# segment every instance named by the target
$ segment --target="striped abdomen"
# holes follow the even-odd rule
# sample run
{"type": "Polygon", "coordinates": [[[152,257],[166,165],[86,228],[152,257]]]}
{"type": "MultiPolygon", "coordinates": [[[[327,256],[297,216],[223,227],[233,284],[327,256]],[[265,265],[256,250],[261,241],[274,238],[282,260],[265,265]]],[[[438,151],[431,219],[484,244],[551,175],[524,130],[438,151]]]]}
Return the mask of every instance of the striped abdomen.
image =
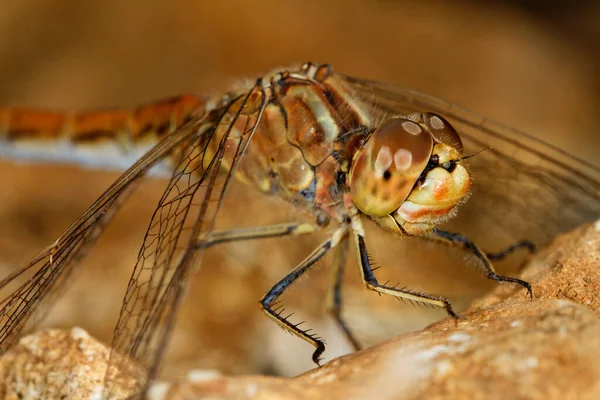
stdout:
{"type": "MultiPolygon", "coordinates": [[[[351,154],[347,154],[347,140],[342,135],[371,125],[371,118],[345,84],[343,78],[332,73],[329,67],[312,65],[289,71],[273,73],[264,78],[265,85],[263,93],[247,85],[227,94],[208,107],[206,99],[190,96],[182,96],[148,104],[131,110],[89,111],[69,114],[36,110],[0,108],[0,156],[30,160],[73,162],[85,165],[118,168],[128,168],[163,136],[173,132],[192,116],[206,116],[198,125],[198,132],[210,135],[210,145],[196,149],[190,158],[201,161],[207,166],[221,144],[224,133],[229,132],[228,144],[224,148],[222,167],[227,170],[233,164],[239,138],[244,137],[256,126],[255,133],[235,174],[237,178],[264,192],[276,194],[313,212],[315,208],[324,209],[340,201],[336,188],[336,175],[341,168],[340,161],[350,162],[351,154]]],[[[173,158],[181,157],[181,152],[173,151],[173,158]]]]}
{"type": "Polygon", "coordinates": [[[134,163],[138,158],[159,141],[161,137],[173,131],[195,113],[201,113],[206,102],[202,98],[191,96],[180,96],[129,109],[122,109],[65,113],[42,110],[14,108],[0,108],[0,157],[37,161],[73,162],[84,165],[123,169],[134,163]]]}

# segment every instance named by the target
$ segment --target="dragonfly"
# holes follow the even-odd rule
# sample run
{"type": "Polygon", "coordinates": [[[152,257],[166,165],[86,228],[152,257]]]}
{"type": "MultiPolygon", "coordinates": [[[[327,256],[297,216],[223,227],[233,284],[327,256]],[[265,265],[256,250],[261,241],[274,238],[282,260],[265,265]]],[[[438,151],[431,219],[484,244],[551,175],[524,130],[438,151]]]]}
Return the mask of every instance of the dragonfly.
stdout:
{"type": "Polygon", "coordinates": [[[157,374],[186,286],[207,249],[222,243],[326,232],[328,238],[268,291],[260,301],[260,309],[279,326],[315,347],[311,359],[318,365],[325,350],[325,340],[288,318],[279,299],[286,289],[328,253],[334,253],[331,315],[356,349],[361,345],[342,316],[341,282],[351,243],[358,261],[360,277],[366,289],[392,297],[443,308],[450,317],[458,317],[447,298],[378,281],[367,247],[363,220],[371,220],[386,233],[434,243],[470,254],[487,278],[523,289],[532,300],[534,291],[528,282],[496,273],[493,264],[517,251],[531,251],[563,232],[600,216],[600,168],[537,138],[440,99],[403,87],[344,75],[325,64],[306,63],[300,66],[276,70],[258,79],[245,81],[221,96],[207,97],[184,95],[130,109],[81,111],[69,114],[45,110],[0,108],[0,148],[4,157],[61,157],[85,163],[102,153],[114,152],[118,159],[137,159],[61,236],[26,265],[0,280],[0,288],[24,281],[0,302],[0,351],[7,351],[25,328],[36,324],[87,252],[143,177],[160,170],[169,172],[169,180],[150,221],[129,282],[111,344],[111,367],[106,372],[104,394],[110,397],[118,380],[117,371],[135,377],[137,393],[142,397],[157,374]],[[216,231],[215,222],[233,178],[260,192],[283,199],[312,221],[216,231]],[[45,154],[50,143],[61,151],[45,154]]]}

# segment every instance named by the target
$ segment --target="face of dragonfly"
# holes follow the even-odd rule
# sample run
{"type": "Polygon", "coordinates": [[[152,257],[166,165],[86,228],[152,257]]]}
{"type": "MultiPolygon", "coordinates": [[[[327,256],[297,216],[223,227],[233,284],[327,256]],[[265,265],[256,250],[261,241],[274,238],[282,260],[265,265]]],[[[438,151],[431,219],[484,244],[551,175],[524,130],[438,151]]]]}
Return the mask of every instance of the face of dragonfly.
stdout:
{"type": "Polygon", "coordinates": [[[454,215],[456,207],[468,198],[471,181],[468,171],[462,163],[463,147],[460,137],[448,121],[436,114],[430,113],[412,114],[406,118],[392,118],[379,127],[367,140],[363,147],[354,154],[349,176],[350,189],[354,204],[365,214],[384,228],[396,233],[406,233],[417,235],[426,232],[454,215]]]}

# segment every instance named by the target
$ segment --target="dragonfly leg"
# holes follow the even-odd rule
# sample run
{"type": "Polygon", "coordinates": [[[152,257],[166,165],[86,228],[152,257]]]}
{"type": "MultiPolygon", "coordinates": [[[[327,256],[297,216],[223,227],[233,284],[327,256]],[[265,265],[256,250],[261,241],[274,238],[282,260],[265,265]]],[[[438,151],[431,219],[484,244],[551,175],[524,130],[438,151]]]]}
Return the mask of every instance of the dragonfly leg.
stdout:
{"type": "Polygon", "coordinates": [[[522,240],[511,245],[505,249],[501,251],[494,253],[486,253],[486,257],[491,261],[500,261],[517,250],[522,248],[527,249],[528,253],[533,253],[536,251],[536,247],[534,243],[528,240],[522,240]]]}
{"type": "Polygon", "coordinates": [[[343,279],[345,265],[346,265],[349,246],[349,241],[346,235],[334,250],[335,254],[333,271],[334,275],[333,279],[333,283],[330,289],[328,301],[328,310],[331,314],[352,345],[355,351],[362,349],[358,341],[341,315],[342,300],[341,293],[341,287],[343,279]]]}
{"type": "Polygon", "coordinates": [[[312,266],[330,250],[338,245],[347,233],[347,227],[341,227],[327,240],[320,245],[306,258],[287,275],[270,289],[263,297],[260,302],[261,308],[265,314],[279,325],[283,329],[313,345],[316,349],[312,356],[312,360],[318,365],[320,365],[320,357],[325,349],[325,342],[314,334],[309,333],[311,329],[303,330],[298,327],[302,322],[294,324],[289,321],[291,314],[286,316],[282,315],[284,311],[282,307],[273,307],[276,303],[277,298],[298,278],[312,266]]]}
{"type": "Polygon", "coordinates": [[[362,279],[367,289],[383,294],[385,294],[412,301],[429,304],[444,308],[449,315],[454,318],[458,318],[457,314],[453,311],[450,301],[444,297],[431,295],[426,293],[411,290],[404,288],[399,288],[395,286],[388,286],[380,284],[377,280],[372,270],[363,235],[355,230],[353,232],[359,264],[362,279]]]}
{"type": "MultiPolygon", "coordinates": [[[[501,282],[506,282],[518,284],[527,289],[531,300],[533,300],[533,294],[531,286],[528,282],[516,278],[498,275],[495,271],[488,257],[479,247],[466,237],[462,235],[441,230],[436,228],[432,232],[433,236],[432,239],[469,252],[473,254],[481,263],[483,274],[489,279],[501,282]]],[[[498,254],[505,253],[509,254],[517,248],[520,247],[529,247],[526,245],[517,246],[518,243],[498,254]],[[514,249],[510,248],[515,247],[514,249]]]]}
{"type": "Polygon", "coordinates": [[[314,232],[318,229],[313,225],[306,223],[288,223],[286,224],[280,224],[257,227],[225,230],[219,230],[213,231],[202,237],[200,237],[196,245],[196,249],[204,248],[208,248],[218,244],[235,241],[269,238],[287,236],[295,236],[314,232]]]}

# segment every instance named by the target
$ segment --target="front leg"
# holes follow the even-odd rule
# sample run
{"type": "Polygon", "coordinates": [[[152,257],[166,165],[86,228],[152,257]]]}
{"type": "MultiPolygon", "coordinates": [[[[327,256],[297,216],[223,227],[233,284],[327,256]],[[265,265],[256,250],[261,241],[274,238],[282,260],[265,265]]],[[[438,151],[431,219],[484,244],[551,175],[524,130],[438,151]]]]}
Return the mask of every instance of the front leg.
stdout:
{"type": "Polygon", "coordinates": [[[414,301],[433,305],[444,308],[448,315],[456,319],[458,316],[453,309],[449,300],[443,297],[415,291],[404,288],[398,288],[394,286],[388,286],[378,283],[371,267],[364,238],[361,234],[354,232],[355,244],[358,254],[359,264],[361,273],[361,277],[367,289],[383,294],[391,295],[400,298],[408,299],[410,301],[414,301]]]}
{"type": "MultiPolygon", "coordinates": [[[[432,230],[431,234],[425,238],[443,243],[472,253],[481,263],[483,274],[489,279],[501,282],[506,282],[518,284],[524,287],[528,292],[531,300],[533,300],[533,294],[531,286],[528,282],[515,278],[498,275],[495,271],[487,255],[474,243],[466,237],[456,233],[449,232],[435,228],[432,230]]],[[[508,253],[517,248],[524,247],[531,248],[531,242],[518,242],[524,244],[514,245],[500,254],[508,253]]]]}

